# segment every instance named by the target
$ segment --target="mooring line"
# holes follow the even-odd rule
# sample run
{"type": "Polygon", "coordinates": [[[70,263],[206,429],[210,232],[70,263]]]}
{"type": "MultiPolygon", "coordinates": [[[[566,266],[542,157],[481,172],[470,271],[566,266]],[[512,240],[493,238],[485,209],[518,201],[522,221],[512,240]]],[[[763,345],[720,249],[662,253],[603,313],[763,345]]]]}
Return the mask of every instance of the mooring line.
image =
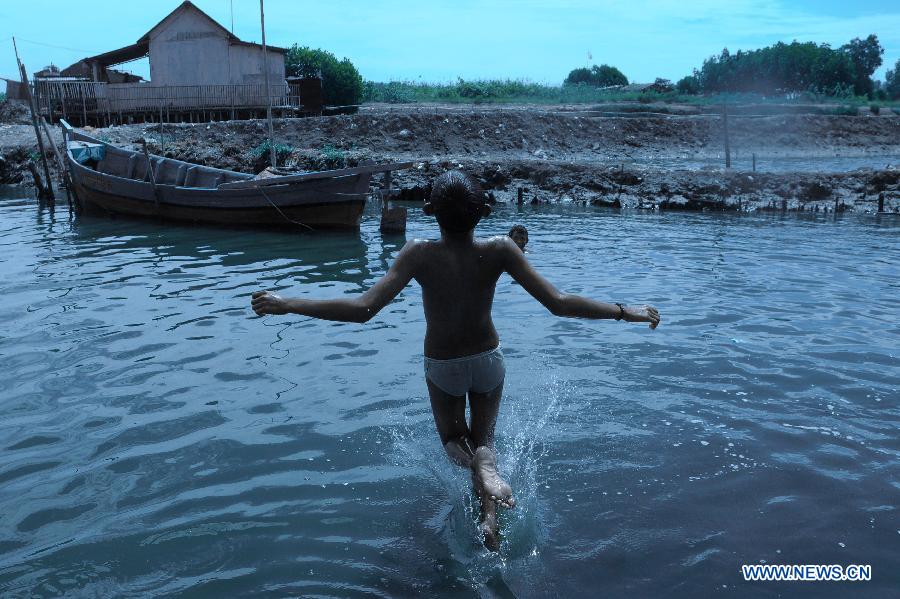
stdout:
{"type": "Polygon", "coordinates": [[[300,226],[305,227],[310,230],[315,230],[310,226],[298,221],[296,221],[286,216],[280,208],[271,200],[262,187],[257,188],[260,190],[266,200],[270,203],[283,218],[289,222],[300,226]]]}

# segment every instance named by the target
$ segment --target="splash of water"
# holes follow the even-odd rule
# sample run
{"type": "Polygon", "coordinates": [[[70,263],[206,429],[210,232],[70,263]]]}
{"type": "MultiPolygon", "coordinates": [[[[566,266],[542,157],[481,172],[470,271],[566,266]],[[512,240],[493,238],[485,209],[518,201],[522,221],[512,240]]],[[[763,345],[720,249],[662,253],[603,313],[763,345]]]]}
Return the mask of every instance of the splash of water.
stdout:
{"type": "Polygon", "coordinates": [[[500,470],[512,486],[517,502],[515,510],[500,510],[501,548],[497,554],[484,549],[479,530],[479,502],[472,489],[470,473],[449,462],[432,426],[423,426],[423,420],[392,428],[394,464],[424,474],[430,484],[442,490],[447,503],[437,509],[432,522],[449,550],[459,579],[466,580],[476,592],[503,585],[502,576],[511,566],[518,566],[520,562],[536,559],[546,538],[546,523],[551,515],[549,505],[540,497],[540,474],[548,449],[542,438],[553,428],[565,399],[571,392],[568,385],[551,376],[545,383],[527,387],[526,393],[507,396],[501,406],[497,432],[498,457],[500,470]]]}

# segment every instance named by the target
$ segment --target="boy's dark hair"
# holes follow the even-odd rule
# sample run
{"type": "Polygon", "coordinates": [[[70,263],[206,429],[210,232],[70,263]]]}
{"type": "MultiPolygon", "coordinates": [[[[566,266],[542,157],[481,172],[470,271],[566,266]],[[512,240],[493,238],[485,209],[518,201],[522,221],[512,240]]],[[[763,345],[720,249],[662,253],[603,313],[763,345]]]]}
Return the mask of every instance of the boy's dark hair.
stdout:
{"type": "Polygon", "coordinates": [[[484,192],[476,181],[467,175],[459,171],[449,171],[435,178],[433,183],[429,201],[426,207],[426,212],[434,215],[442,228],[455,233],[464,233],[473,229],[484,215],[488,214],[490,210],[485,204],[484,192]]]}
{"type": "Polygon", "coordinates": [[[520,224],[517,224],[512,227],[508,233],[508,236],[512,236],[514,233],[519,232],[524,234],[528,238],[528,232],[526,227],[520,224]]]}

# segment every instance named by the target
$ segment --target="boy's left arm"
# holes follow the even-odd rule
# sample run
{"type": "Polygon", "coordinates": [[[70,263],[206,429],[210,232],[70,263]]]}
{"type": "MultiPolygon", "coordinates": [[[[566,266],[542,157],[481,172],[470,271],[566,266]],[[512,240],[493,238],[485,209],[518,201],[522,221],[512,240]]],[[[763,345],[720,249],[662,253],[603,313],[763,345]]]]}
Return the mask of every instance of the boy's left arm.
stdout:
{"type": "Polygon", "coordinates": [[[417,241],[412,241],[404,246],[398,254],[397,259],[385,275],[363,294],[349,299],[314,300],[299,298],[285,298],[266,291],[253,292],[251,304],[256,315],[276,314],[298,314],[327,320],[364,323],[371,319],[386,305],[395,298],[414,276],[416,262],[419,254],[417,241]]]}

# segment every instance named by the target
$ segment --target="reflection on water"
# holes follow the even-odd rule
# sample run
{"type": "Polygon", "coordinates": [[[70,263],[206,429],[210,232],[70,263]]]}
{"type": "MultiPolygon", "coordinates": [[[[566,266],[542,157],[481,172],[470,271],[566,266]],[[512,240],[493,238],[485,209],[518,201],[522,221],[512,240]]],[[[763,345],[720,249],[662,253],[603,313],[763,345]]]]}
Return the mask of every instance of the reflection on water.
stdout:
{"type": "MultiPolygon", "coordinates": [[[[360,292],[383,273],[405,240],[377,233],[377,210],[370,206],[359,234],[270,233],[94,218],[69,220],[65,210],[39,212],[32,200],[0,199],[0,514],[0,588],[5,596],[242,596],[568,596],[587,589],[614,596],[784,595],[846,596],[846,586],[745,585],[738,577],[741,563],[871,563],[874,577],[864,591],[886,597],[899,585],[900,521],[897,514],[900,315],[897,308],[900,221],[890,216],[814,215],[620,214],[586,207],[502,207],[482,225],[484,234],[504,233],[517,221],[530,228],[530,260],[563,289],[617,301],[647,301],[659,305],[665,321],[656,332],[620,323],[554,319],[505,276],[498,285],[494,315],[507,355],[508,376],[498,429],[501,463],[519,498],[518,508],[503,515],[504,545],[499,557],[479,547],[468,476],[445,461],[432,424],[420,360],[424,327],[419,290],[412,285],[368,325],[325,323],[299,317],[256,319],[248,309],[249,294],[260,287],[319,297],[360,292]]],[[[407,238],[433,236],[434,224],[413,208],[407,238]]]]}

